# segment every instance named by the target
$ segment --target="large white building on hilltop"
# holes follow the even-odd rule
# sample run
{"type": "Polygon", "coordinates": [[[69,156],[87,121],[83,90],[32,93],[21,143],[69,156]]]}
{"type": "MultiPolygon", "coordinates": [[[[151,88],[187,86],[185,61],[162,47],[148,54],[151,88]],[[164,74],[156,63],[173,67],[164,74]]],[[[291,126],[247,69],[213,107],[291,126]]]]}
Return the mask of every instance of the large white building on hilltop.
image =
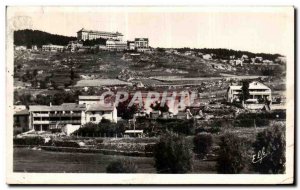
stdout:
{"type": "Polygon", "coordinates": [[[118,41],[114,40],[107,40],[106,42],[106,46],[107,50],[112,51],[123,51],[127,49],[127,42],[118,41]]]}
{"type": "MultiPolygon", "coordinates": [[[[253,102],[257,102],[261,99],[262,100],[268,99],[266,100],[271,100],[271,89],[267,86],[260,82],[254,81],[250,83],[249,84],[249,90],[250,98],[247,100],[246,101],[253,102]]],[[[231,85],[233,86],[229,86],[227,92],[227,100],[228,102],[241,101],[240,99],[242,92],[242,85],[231,85]]]]}
{"type": "Polygon", "coordinates": [[[77,32],[77,39],[80,40],[84,40],[82,41],[88,40],[92,40],[100,38],[106,39],[110,39],[115,40],[122,41],[123,36],[124,35],[118,32],[109,32],[99,31],[91,30],[87,30],[83,28],[77,32]]]}

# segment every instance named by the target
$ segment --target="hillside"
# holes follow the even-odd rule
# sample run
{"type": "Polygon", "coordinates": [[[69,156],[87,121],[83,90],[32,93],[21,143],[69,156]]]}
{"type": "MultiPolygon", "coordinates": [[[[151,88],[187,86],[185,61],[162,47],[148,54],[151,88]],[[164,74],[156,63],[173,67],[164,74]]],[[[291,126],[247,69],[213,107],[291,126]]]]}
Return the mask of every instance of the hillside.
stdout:
{"type": "Polygon", "coordinates": [[[37,30],[24,29],[26,30],[22,30],[14,31],[14,45],[23,45],[29,47],[33,46],[31,45],[36,45],[39,47],[46,44],[65,45],[67,45],[69,41],[75,40],[78,38],[74,37],[71,37],[59,35],[52,34],[45,32],[37,30]]]}

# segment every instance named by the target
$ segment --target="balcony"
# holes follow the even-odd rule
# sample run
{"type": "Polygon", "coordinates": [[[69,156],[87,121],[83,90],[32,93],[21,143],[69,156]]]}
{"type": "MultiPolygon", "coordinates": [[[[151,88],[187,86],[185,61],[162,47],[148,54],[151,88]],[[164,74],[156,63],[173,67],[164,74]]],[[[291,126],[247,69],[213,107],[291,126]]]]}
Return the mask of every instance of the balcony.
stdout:
{"type": "Polygon", "coordinates": [[[48,115],[51,117],[81,117],[81,113],[59,113],[53,114],[53,113],[48,115]]]}
{"type": "Polygon", "coordinates": [[[58,121],[50,121],[50,125],[51,124],[57,125],[55,124],[59,125],[74,124],[81,124],[81,120],[65,120],[61,121],[57,120],[58,121]]]}
{"type": "Polygon", "coordinates": [[[33,113],[32,115],[35,117],[49,117],[49,113],[33,113]]]}
{"type": "Polygon", "coordinates": [[[252,95],[271,95],[271,91],[250,91],[249,94],[252,95]]]}
{"type": "Polygon", "coordinates": [[[48,120],[35,120],[34,119],[33,124],[50,124],[50,121],[48,120]]]}

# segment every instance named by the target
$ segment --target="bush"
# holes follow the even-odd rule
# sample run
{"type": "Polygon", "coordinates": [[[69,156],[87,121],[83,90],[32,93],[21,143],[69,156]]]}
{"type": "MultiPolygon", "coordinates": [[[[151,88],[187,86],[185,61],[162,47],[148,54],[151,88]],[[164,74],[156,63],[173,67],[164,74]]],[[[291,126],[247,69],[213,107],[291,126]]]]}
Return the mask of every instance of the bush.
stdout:
{"type": "Polygon", "coordinates": [[[185,139],[181,136],[179,136],[169,132],[168,131],[165,135],[161,137],[159,142],[156,144],[154,148],[154,152],[155,166],[158,173],[186,173],[192,169],[192,154],[185,139]]]}
{"type": "Polygon", "coordinates": [[[106,169],[106,172],[109,173],[137,173],[138,168],[137,165],[129,160],[117,160],[119,161],[114,161],[109,164],[106,169]]]}
{"type": "Polygon", "coordinates": [[[125,129],[125,124],[121,122],[117,123],[112,123],[108,120],[104,119],[102,121],[97,124],[92,123],[90,122],[85,124],[85,125],[74,132],[73,131],[73,135],[85,137],[115,137],[116,135],[120,137],[124,133],[125,129]]]}
{"type": "Polygon", "coordinates": [[[269,121],[271,120],[265,119],[242,119],[238,120],[235,120],[234,125],[234,127],[244,127],[249,128],[254,127],[254,122],[256,127],[264,127],[269,125],[269,121]]]}
{"type": "Polygon", "coordinates": [[[202,158],[209,152],[211,148],[213,143],[213,139],[211,134],[207,133],[203,133],[196,135],[193,140],[194,144],[194,152],[198,154],[200,158],[202,158]]]}
{"type": "Polygon", "coordinates": [[[67,147],[80,148],[79,144],[77,142],[73,141],[53,141],[54,146],[59,147],[67,147]]]}
{"type": "Polygon", "coordinates": [[[217,122],[213,122],[213,124],[211,126],[210,132],[213,133],[217,133],[221,131],[221,129],[222,121],[215,121],[217,122]]]}
{"type": "Polygon", "coordinates": [[[162,127],[161,127],[163,131],[165,131],[167,130],[182,134],[189,135],[194,135],[195,133],[194,122],[193,120],[189,120],[171,119],[157,119],[157,123],[158,121],[160,123],[162,127]]]}
{"type": "Polygon", "coordinates": [[[44,145],[45,142],[43,138],[41,137],[26,137],[24,138],[14,138],[13,140],[13,144],[16,145],[44,145]]]}
{"type": "Polygon", "coordinates": [[[286,149],[285,127],[284,123],[272,123],[269,128],[260,133],[257,134],[256,140],[253,145],[255,154],[253,157],[252,161],[254,168],[254,170],[260,173],[267,174],[271,173],[274,174],[281,174],[285,172],[285,165],[286,159],[285,155],[286,149]]]}
{"type": "Polygon", "coordinates": [[[221,137],[219,144],[220,148],[219,153],[217,160],[217,165],[216,165],[218,173],[229,174],[235,174],[240,173],[245,166],[246,164],[246,149],[244,144],[243,141],[236,136],[232,134],[226,133],[225,135],[221,137]]]}

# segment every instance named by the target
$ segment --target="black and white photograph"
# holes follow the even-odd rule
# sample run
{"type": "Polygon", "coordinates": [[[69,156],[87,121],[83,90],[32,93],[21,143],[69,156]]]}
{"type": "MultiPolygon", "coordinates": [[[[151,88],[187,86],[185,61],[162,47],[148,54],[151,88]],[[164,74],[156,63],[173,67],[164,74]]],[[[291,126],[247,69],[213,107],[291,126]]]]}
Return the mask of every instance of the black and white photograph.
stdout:
{"type": "Polygon", "coordinates": [[[153,7],[121,7],[7,6],[6,11],[6,60],[7,142],[7,183],[12,184],[290,184],[294,182],[294,7],[153,7]]]}

